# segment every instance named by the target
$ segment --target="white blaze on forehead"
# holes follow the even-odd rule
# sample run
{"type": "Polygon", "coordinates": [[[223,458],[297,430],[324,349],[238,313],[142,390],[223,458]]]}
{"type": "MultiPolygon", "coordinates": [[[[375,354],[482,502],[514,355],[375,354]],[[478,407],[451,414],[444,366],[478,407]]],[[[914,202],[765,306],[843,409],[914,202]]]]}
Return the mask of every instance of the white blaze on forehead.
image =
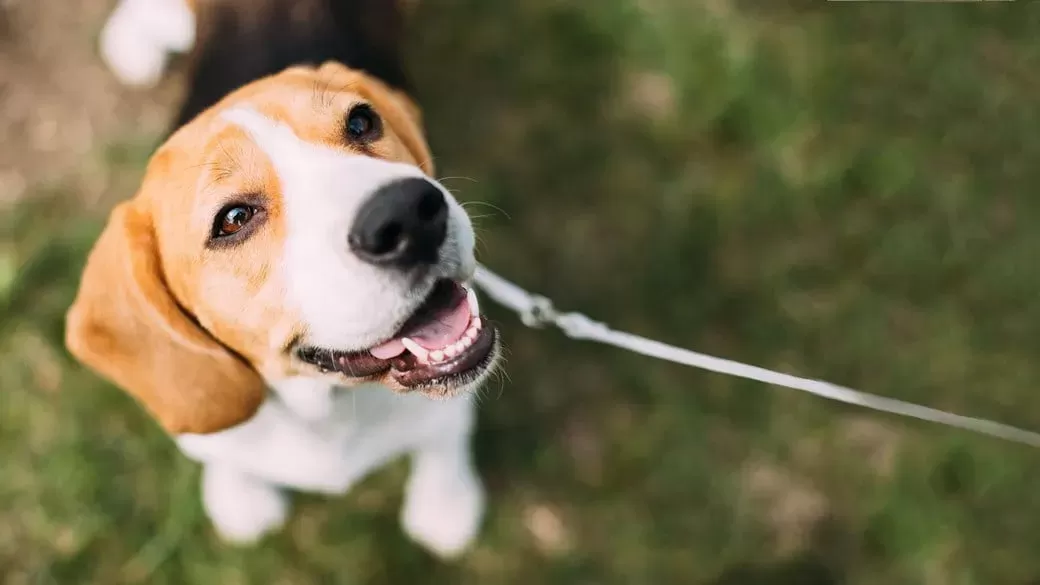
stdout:
{"type": "Polygon", "coordinates": [[[365,349],[389,339],[421,302],[437,277],[462,278],[472,271],[474,238],[469,218],[449,192],[441,188],[449,206],[448,236],[441,250],[439,265],[421,276],[368,265],[350,252],[347,238],[359,207],[383,186],[405,178],[425,178],[425,174],[414,165],[386,161],[304,141],[287,125],[270,119],[255,110],[241,106],[225,112],[222,118],[242,128],[267,156],[278,179],[286,231],[283,268],[288,296],[305,321],[307,344],[348,351],[365,349]]]}
{"type": "Polygon", "coordinates": [[[267,153],[275,167],[299,155],[298,150],[309,145],[298,138],[291,128],[286,125],[271,120],[251,108],[242,107],[232,109],[222,114],[222,118],[240,127],[248,133],[260,149],[267,153]]]}

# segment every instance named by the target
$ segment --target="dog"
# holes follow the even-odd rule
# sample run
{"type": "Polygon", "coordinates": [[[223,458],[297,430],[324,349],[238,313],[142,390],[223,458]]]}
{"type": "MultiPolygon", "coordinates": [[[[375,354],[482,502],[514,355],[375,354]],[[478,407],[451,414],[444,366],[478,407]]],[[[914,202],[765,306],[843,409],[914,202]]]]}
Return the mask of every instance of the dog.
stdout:
{"type": "Polygon", "coordinates": [[[288,520],[290,491],[342,494],[372,471],[400,456],[411,460],[400,519],[404,532],[421,547],[448,560],[469,549],[482,525],[487,497],[470,453],[476,413],[473,394],[496,369],[501,352],[498,330],[486,321],[470,282],[476,268],[473,227],[461,204],[436,180],[418,106],[399,61],[405,8],[391,0],[120,0],[100,36],[100,54],[111,71],[128,86],[150,86],[160,81],[173,54],[188,53],[188,90],[167,138],[150,158],[137,194],[115,206],[88,256],[76,296],[66,316],[66,346],[77,360],[132,396],[188,457],[202,464],[201,499],[216,533],[227,542],[246,545],[278,530],[288,520]]]}

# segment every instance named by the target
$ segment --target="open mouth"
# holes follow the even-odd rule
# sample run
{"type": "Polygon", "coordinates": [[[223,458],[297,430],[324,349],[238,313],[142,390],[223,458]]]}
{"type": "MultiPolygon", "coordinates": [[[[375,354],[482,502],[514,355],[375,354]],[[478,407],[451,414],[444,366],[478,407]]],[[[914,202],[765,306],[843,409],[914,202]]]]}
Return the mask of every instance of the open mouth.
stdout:
{"type": "Polygon", "coordinates": [[[453,280],[439,280],[421,306],[415,311],[392,338],[365,351],[341,352],[310,347],[301,348],[297,353],[302,360],[326,370],[334,370],[352,377],[363,378],[386,374],[403,387],[415,389],[437,386],[459,386],[477,379],[491,364],[498,336],[494,327],[484,324],[475,293],[453,280]]]}

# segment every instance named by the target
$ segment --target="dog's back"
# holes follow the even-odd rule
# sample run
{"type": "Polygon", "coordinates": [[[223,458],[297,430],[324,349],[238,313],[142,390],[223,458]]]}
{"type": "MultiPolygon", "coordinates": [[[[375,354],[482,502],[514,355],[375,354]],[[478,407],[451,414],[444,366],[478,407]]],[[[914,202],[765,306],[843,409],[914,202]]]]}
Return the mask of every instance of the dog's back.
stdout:
{"type": "Polygon", "coordinates": [[[327,61],[336,61],[355,69],[362,69],[396,89],[409,90],[400,59],[401,15],[394,0],[200,0],[197,12],[198,39],[192,59],[189,92],[175,120],[175,127],[183,124],[233,90],[252,81],[281,71],[290,66],[304,64],[317,65],[327,61]]]}
{"type": "Polygon", "coordinates": [[[101,39],[101,53],[110,68],[128,85],[147,86],[156,84],[164,73],[170,54],[190,52],[186,95],[173,121],[173,129],[178,128],[237,88],[295,65],[317,65],[327,61],[336,61],[354,69],[362,69],[394,88],[412,93],[401,63],[403,16],[399,0],[121,0],[107,23],[101,39]]]}

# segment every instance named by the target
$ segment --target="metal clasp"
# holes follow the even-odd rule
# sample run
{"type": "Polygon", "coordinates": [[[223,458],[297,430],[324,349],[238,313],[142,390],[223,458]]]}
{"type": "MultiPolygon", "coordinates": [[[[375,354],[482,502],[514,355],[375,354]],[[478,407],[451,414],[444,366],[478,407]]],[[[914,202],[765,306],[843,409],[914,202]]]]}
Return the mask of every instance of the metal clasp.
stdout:
{"type": "Polygon", "coordinates": [[[551,300],[543,296],[537,295],[532,295],[530,307],[520,314],[521,321],[527,326],[533,328],[542,328],[547,325],[555,324],[558,314],[553,305],[551,300]]]}

